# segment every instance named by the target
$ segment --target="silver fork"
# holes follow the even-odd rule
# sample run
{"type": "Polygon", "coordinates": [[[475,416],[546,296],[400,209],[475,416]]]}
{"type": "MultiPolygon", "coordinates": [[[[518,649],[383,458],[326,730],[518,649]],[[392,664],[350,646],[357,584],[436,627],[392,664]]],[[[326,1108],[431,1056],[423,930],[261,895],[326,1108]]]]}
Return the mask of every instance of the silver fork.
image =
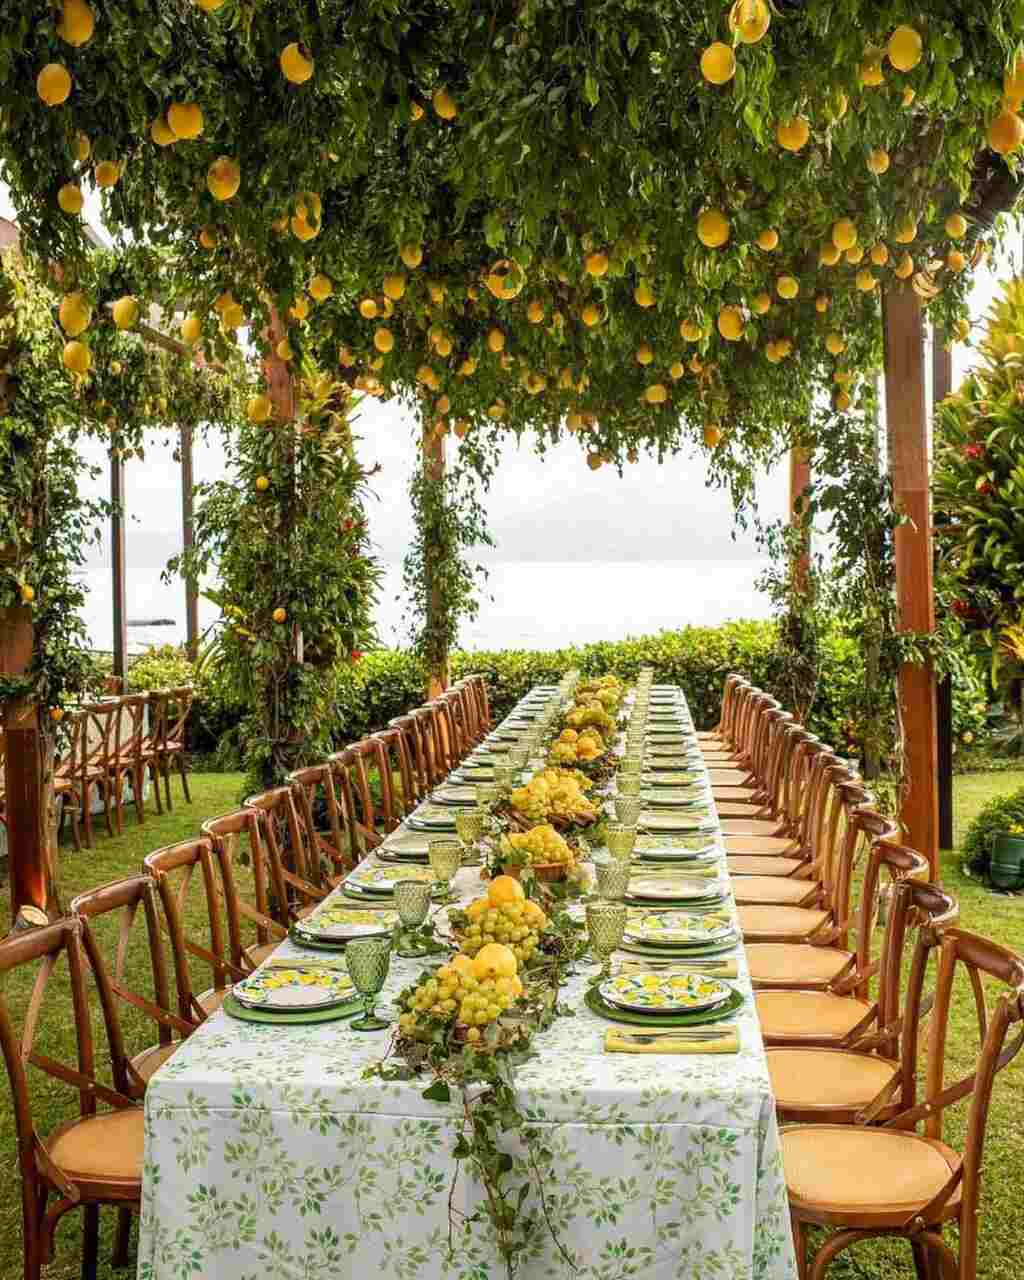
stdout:
{"type": "Polygon", "coordinates": [[[635,1043],[655,1043],[661,1040],[673,1039],[695,1041],[709,1041],[719,1039],[735,1030],[731,1026],[717,1029],[699,1030],[682,1030],[647,1033],[617,1032],[620,1037],[635,1043]]]}

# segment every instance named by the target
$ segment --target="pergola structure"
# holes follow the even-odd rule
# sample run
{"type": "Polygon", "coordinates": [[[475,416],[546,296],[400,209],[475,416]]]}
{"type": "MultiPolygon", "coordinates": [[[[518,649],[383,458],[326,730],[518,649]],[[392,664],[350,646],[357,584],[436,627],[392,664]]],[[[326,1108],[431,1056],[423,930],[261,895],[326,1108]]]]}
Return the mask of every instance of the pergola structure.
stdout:
{"type": "MultiPolygon", "coordinates": [[[[924,655],[900,669],[899,708],[907,771],[901,814],[906,837],[937,869],[939,716],[929,643],[935,629],[924,356],[925,308],[947,346],[963,320],[970,271],[983,257],[994,214],[1017,199],[1005,159],[1024,143],[1024,74],[1004,15],[931,4],[900,21],[870,5],[719,3],[697,12],[672,0],[631,7],[445,3],[426,13],[399,2],[385,19],[375,4],[278,0],[251,9],[232,0],[198,0],[186,10],[162,0],[124,11],[117,1],[64,0],[60,13],[41,20],[31,0],[14,0],[26,36],[9,59],[0,99],[7,121],[0,152],[28,244],[73,277],[84,250],[80,182],[91,180],[105,192],[105,214],[135,267],[143,254],[171,306],[188,299],[181,343],[213,360],[230,350],[243,322],[257,336],[264,367],[240,434],[243,481],[268,496],[258,521],[246,506],[217,507],[219,537],[236,550],[255,529],[294,554],[318,529],[294,502],[322,442],[340,440],[346,389],[416,401],[423,422],[424,470],[419,502],[426,620],[424,645],[435,688],[445,684],[453,517],[444,504],[446,433],[461,441],[451,467],[487,475],[501,433],[533,431],[541,445],[567,431],[580,437],[590,466],[627,465],[644,448],[665,459],[694,439],[709,449],[714,475],[744,497],[755,465],[793,446],[793,494],[805,486],[815,441],[867,407],[869,379],[883,365],[891,486],[903,521],[894,534],[899,625],[924,655]]],[[[246,654],[290,694],[275,710],[268,755],[283,760],[301,733],[294,670],[354,642],[365,612],[365,549],[339,540],[336,592],[298,581],[287,607],[233,597],[226,619],[246,613],[279,628],[265,645],[251,625],[227,627],[235,662],[246,654]]],[[[65,359],[74,376],[89,377],[88,356],[70,333],[65,359]]],[[[15,860],[39,857],[28,834],[11,840],[15,860]]],[[[233,582],[254,581],[236,555],[233,582]]],[[[356,506],[341,530],[360,536],[356,506]]]]}

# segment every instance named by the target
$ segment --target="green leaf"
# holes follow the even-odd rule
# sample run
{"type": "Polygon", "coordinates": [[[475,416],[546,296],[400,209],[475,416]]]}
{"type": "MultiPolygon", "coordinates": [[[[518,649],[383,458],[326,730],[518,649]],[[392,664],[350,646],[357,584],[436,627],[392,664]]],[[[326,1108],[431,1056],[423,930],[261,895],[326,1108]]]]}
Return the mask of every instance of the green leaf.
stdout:
{"type": "Polygon", "coordinates": [[[451,1092],[447,1083],[442,1080],[437,1080],[423,1092],[421,1096],[426,1100],[441,1103],[447,1103],[451,1101],[451,1092]]]}

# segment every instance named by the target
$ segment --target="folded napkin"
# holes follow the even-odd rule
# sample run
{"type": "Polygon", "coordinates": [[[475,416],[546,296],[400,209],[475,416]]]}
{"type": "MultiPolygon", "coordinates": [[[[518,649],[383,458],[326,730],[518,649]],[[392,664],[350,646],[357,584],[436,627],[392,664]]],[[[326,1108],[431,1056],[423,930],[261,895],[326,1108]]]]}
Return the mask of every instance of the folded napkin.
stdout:
{"type": "Polygon", "coordinates": [[[667,865],[644,859],[634,859],[631,864],[634,871],[648,878],[677,878],[681,876],[689,877],[716,878],[720,873],[719,861],[709,864],[702,865],[680,860],[667,865]]]}
{"type": "Polygon", "coordinates": [[[614,968],[614,974],[632,974],[656,972],[665,976],[691,974],[708,974],[716,978],[733,979],[738,978],[738,965],[734,957],[710,958],[702,963],[700,959],[673,961],[670,967],[661,962],[656,962],[646,961],[621,961],[614,968]]]}
{"type": "Polygon", "coordinates": [[[665,1032],[658,1033],[648,1038],[644,1033],[629,1033],[613,1029],[606,1031],[604,1046],[605,1052],[643,1054],[734,1054],[739,1052],[740,1044],[738,1029],[724,1027],[721,1034],[713,1039],[687,1039],[681,1035],[677,1037],[665,1032]]]}

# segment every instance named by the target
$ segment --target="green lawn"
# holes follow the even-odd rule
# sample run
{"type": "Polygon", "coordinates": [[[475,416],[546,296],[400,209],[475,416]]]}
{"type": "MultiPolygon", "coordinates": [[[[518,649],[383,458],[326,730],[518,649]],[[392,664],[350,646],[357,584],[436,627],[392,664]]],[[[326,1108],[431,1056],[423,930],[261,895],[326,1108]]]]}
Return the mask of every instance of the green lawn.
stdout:
{"type": "MultiPolygon", "coordinates": [[[[1020,1273],[1019,1243],[1024,1237],[1024,1062],[1019,1059],[999,1078],[989,1126],[989,1143],[986,1153],[986,1200],[982,1226],[979,1276],[984,1280],[1014,1280],[1020,1273]]],[[[151,814],[141,829],[128,813],[125,834],[116,840],[99,834],[95,850],[78,852],[62,847],[61,892],[65,903],[77,892],[137,870],[146,852],[195,834],[202,819],[233,809],[241,796],[242,780],[239,775],[203,774],[192,777],[194,802],[186,806],[176,784],[174,813],[158,817],[151,814]]],[[[1024,950],[1024,898],[996,897],[960,873],[955,852],[943,858],[944,884],[960,899],[962,924],[1024,950]]],[[[0,1164],[0,1279],[21,1274],[19,1190],[13,1159],[13,1122],[8,1104],[0,1112],[0,1152],[11,1153],[0,1164]]],[[[907,1248],[880,1243],[861,1247],[838,1261],[829,1274],[837,1280],[910,1280],[914,1273],[907,1248]]],[[[956,837],[958,842],[966,825],[986,800],[1024,784],[1024,772],[965,775],[956,779],[956,837]]],[[[50,1280],[69,1280],[79,1274],[79,1231],[77,1215],[70,1214],[58,1238],[57,1259],[47,1274],[50,1280]]],[[[74,1095],[64,1086],[48,1081],[37,1088],[35,1098],[39,1127],[44,1132],[70,1113],[74,1095]]],[[[959,1070],[968,1071],[977,1038],[971,1006],[962,999],[955,1011],[950,1055],[959,1070]]],[[[57,1056],[67,1053],[67,1026],[53,1019],[41,1025],[37,1046],[57,1056]]],[[[141,1049],[154,1040],[152,1025],[129,1009],[124,1018],[130,1048],[141,1049]]],[[[100,1280],[109,1280],[116,1274],[109,1266],[109,1231],[112,1215],[106,1213],[101,1251],[100,1280]]],[[[14,979],[5,985],[5,994],[17,1011],[24,1001],[27,984],[14,979]]],[[[950,1117],[947,1137],[955,1147],[962,1140],[963,1106],[950,1117]]],[[[54,1009],[67,1008],[65,989],[56,974],[51,988],[54,1009]]],[[[0,927],[6,932],[9,916],[4,902],[0,927]]],[[[133,952],[130,965],[142,965],[141,955],[133,952]]]]}

